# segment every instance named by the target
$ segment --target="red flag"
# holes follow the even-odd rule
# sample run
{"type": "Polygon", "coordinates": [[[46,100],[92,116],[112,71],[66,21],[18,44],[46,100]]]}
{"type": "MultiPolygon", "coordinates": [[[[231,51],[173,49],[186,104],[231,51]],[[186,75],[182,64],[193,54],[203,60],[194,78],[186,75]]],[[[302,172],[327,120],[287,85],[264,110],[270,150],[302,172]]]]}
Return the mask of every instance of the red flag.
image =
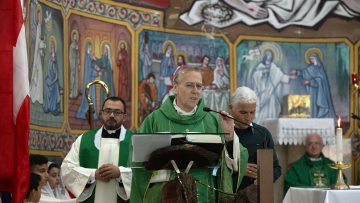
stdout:
{"type": "Polygon", "coordinates": [[[0,44],[0,64],[2,72],[0,75],[1,86],[0,84],[0,99],[1,103],[0,108],[0,142],[2,146],[0,149],[0,191],[8,191],[12,193],[12,202],[17,203],[22,203],[25,198],[28,186],[30,169],[29,168],[29,151],[28,144],[30,120],[29,107],[30,107],[29,92],[28,69],[25,30],[22,13],[21,0],[14,0],[10,1],[0,1],[0,38],[2,41],[0,44]]]}

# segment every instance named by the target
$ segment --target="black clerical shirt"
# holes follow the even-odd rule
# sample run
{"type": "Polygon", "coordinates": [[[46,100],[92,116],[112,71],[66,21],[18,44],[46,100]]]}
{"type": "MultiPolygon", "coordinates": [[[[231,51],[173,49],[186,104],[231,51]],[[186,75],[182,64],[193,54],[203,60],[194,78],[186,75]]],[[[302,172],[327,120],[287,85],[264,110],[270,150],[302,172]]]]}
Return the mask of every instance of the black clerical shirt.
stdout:
{"type": "MultiPolygon", "coordinates": [[[[257,164],[257,149],[268,148],[273,149],[273,160],[274,172],[273,176],[275,181],[280,177],[281,173],[281,167],[278,160],[274,147],[274,143],[270,132],[266,128],[259,125],[253,123],[254,127],[252,128],[250,127],[246,129],[242,129],[234,127],[236,134],[238,135],[239,141],[243,146],[247,148],[249,155],[248,163],[252,163],[257,164]]],[[[240,185],[240,190],[254,183],[254,178],[249,177],[245,175],[240,185]]],[[[232,155],[232,142],[228,142],[226,146],[227,146],[228,153],[232,155]]]]}
{"type": "Polygon", "coordinates": [[[104,128],[103,127],[102,134],[102,138],[114,138],[119,139],[121,128],[117,129],[114,133],[110,133],[104,128]]]}

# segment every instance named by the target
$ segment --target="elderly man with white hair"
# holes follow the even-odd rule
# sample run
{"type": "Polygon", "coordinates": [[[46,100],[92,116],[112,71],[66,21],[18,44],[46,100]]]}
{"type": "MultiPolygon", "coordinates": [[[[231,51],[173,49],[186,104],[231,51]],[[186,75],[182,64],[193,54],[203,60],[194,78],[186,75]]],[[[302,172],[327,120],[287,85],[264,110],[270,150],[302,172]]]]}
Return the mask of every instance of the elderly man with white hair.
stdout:
{"type": "Polygon", "coordinates": [[[330,168],[330,164],[334,163],[333,161],[323,155],[322,150],[324,146],[322,138],[320,135],[313,133],[306,135],[305,142],[305,154],[299,159],[293,163],[286,173],[285,178],[285,188],[284,186],[285,194],[290,187],[328,187],[331,185],[336,183],[337,177],[337,170],[330,168]]]}
{"type": "MultiPolygon", "coordinates": [[[[245,175],[240,185],[239,190],[247,191],[245,189],[249,186],[253,184],[257,179],[257,150],[262,148],[266,148],[273,149],[273,181],[277,180],[281,174],[281,168],[274,148],[274,144],[271,133],[264,127],[252,122],[255,117],[257,96],[255,92],[251,89],[247,87],[243,86],[244,87],[238,87],[231,97],[229,107],[229,113],[235,118],[234,125],[235,123],[234,130],[240,142],[243,146],[247,148],[249,155],[249,157],[246,170],[245,175]]],[[[228,149],[228,151],[232,149],[228,149]]]]}

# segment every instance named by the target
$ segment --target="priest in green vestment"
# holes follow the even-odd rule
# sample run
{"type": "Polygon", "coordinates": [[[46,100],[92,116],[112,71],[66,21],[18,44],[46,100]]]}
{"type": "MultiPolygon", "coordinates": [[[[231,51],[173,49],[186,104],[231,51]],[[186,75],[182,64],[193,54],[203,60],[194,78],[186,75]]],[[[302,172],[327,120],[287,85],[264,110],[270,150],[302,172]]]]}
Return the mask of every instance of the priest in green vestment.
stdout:
{"type": "Polygon", "coordinates": [[[290,187],[329,187],[336,183],[337,177],[337,170],[331,168],[329,165],[335,162],[326,157],[322,154],[322,150],[324,146],[323,141],[320,135],[316,134],[308,134],[305,139],[305,149],[306,153],[299,159],[293,163],[286,173],[285,178],[285,184],[284,188],[285,194],[290,187]]]}
{"type": "Polygon", "coordinates": [[[126,112],[126,105],[123,99],[116,97],[108,97],[104,102],[100,113],[103,124],[101,128],[89,131],[79,136],[73,144],[69,152],[65,158],[61,167],[61,175],[64,183],[71,193],[75,195],[80,202],[110,203],[121,202],[128,202],[130,195],[132,172],[128,165],[128,159],[131,140],[131,131],[125,129],[122,124],[124,120],[126,112]]]}
{"type": "MultiPolygon", "coordinates": [[[[219,117],[215,114],[203,111],[204,101],[201,99],[203,86],[201,70],[197,68],[187,67],[181,67],[176,70],[173,77],[173,88],[174,96],[169,96],[161,106],[160,108],[154,111],[149,115],[145,119],[138,130],[139,133],[187,133],[191,132],[206,133],[226,133],[225,140],[232,139],[234,121],[223,116],[219,117]]],[[[232,160],[224,148],[220,161],[220,166],[217,170],[213,168],[206,167],[200,168],[191,168],[188,174],[213,187],[218,188],[226,192],[232,193],[236,191],[236,185],[233,185],[232,175],[236,173],[236,182],[241,182],[245,170],[247,159],[247,150],[238,142],[233,144],[232,160]]],[[[175,179],[175,170],[168,170],[148,171],[143,168],[133,168],[133,178],[131,192],[131,202],[157,203],[161,202],[162,190],[167,181],[175,179]]],[[[200,184],[196,184],[197,196],[198,202],[214,203],[217,202],[225,202],[228,197],[200,184]]]]}

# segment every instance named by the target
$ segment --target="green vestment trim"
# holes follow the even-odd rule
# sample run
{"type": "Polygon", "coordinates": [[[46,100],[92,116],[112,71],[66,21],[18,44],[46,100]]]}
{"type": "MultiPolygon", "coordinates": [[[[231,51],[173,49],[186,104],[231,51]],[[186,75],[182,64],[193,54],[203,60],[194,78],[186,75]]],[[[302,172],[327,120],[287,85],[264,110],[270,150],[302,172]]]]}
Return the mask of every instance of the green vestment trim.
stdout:
{"type": "MultiPolygon", "coordinates": [[[[96,147],[94,143],[95,136],[96,132],[100,129],[95,129],[87,132],[82,135],[79,152],[79,159],[80,165],[81,167],[98,169],[99,150],[96,147]]],[[[128,130],[126,130],[125,138],[124,140],[120,142],[119,161],[119,165],[117,166],[122,166],[126,167],[130,164],[128,163],[129,157],[129,152],[132,132],[128,130]]],[[[96,185],[91,196],[83,202],[86,203],[94,203],[96,185]]],[[[130,201],[125,201],[118,196],[117,198],[117,202],[120,203],[125,203],[130,201]]]]}

